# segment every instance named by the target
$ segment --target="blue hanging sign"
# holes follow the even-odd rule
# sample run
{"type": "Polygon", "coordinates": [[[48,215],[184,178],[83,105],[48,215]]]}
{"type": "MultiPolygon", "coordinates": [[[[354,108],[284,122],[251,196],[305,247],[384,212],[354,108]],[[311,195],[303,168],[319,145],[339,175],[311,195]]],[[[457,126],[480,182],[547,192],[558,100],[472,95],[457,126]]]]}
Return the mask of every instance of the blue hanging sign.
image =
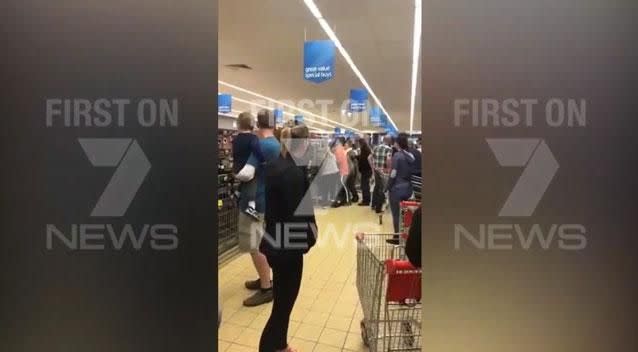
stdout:
{"type": "Polygon", "coordinates": [[[304,121],[303,115],[295,115],[294,118],[294,124],[296,125],[303,124],[303,119],[304,121]]]}
{"type": "Polygon", "coordinates": [[[350,98],[349,111],[354,112],[361,112],[366,111],[367,106],[368,94],[367,90],[363,88],[356,89],[350,89],[350,98]]]}
{"type": "Polygon", "coordinates": [[[276,125],[280,125],[283,124],[283,120],[284,116],[283,111],[282,109],[275,109],[274,108],[273,113],[275,119],[275,123],[276,125]]]}
{"type": "Polygon", "coordinates": [[[218,94],[218,112],[221,113],[230,113],[232,110],[232,96],[229,94],[218,94]]]}
{"type": "Polygon", "coordinates": [[[335,46],[332,40],[319,40],[317,41],[308,41],[304,42],[304,79],[316,83],[321,83],[331,79],[334,77],[335,65],[335,46]]]}
{"type": "Polygon", "coordinates": [[[387,129],[388,123],[388,119],[386,114],[382,113],[380,116],[380,122],[379,127],[384,128],[382,129],[387,129]]]}
{"type": "Polygon", "coordinates": [[[379,126],[381,123],[381,111],[379,107],[372,107],[369,114],[370,123],[374,126],[379,126]]]}

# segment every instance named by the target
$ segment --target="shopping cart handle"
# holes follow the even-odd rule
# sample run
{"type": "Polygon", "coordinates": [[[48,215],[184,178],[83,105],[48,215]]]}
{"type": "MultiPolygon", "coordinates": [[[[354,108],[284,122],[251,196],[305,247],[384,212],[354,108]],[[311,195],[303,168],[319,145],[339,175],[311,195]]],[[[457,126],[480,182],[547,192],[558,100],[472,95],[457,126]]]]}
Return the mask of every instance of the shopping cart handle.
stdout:
{"type": "Polygon", "coordinates": [[[401,201],[400,204],[400,206],[405,207],[417,207],[421,205],[421,203],[417,201],[401,201]]]}

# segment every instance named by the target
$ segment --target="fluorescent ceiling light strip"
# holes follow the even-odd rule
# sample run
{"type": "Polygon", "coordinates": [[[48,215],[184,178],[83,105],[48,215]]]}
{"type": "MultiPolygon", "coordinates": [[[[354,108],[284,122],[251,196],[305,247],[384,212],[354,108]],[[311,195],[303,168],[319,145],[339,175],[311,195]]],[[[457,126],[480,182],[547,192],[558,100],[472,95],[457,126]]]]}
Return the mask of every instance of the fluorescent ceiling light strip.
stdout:
{"type": "Polygon", "coordinates": [[[416,97],[416,92],[418,76],[418,65],[419,59],[421,38],[422,22],[422,11],[421,7],[422,5],[421,0],[415,0],[414,19],[413,42],[412,68],[411,87],[410,116],[410,134],[413,130],[416,97]]]}
{"type": "MultiPolygon", "coordinates": [[[[273,107],[270,107],[237,97],[233,97],[234,100],[265,109],[270,109],[273,107]]],[[[304,116],[304,121],[308,121],[312,123],[323,125],[328,127],[333,128],[333,125],[311,119],[304,116]]],[[[283,111],[284,115],[294,116],[296,115],[289,112],[283,111]]]]}
{"type": "Polygon", "coordinates": [[[317,128],[313,127],[309,127],[309,130],[321,133],[331,134],[335,132],[333,131],[324,130],[317,128]]]}
{"type": "MultiPolygon", "coordinates": [[[[356,131],[360,131],[357,129],[352,127],[338,122],[322,116],[303,109],[298,108],[292,105],[288,104],[249,90],[220,80],[219,79],[218,84],[226,86],[245,93],[264,99],[269,101],[289,108],[319,119],[331,122],[342,127],[356,131]]],[[[331,127],[335,127],[332,124],[331,127]]],[[[264,107],[267,108],[272,108],[270,107],[264,107]]]]}
{"type": "Polygon", "coordinates": [[[317,20],[324,31],[333,42],[334,42],[335,46],[356,75],[380,108],[388,118],[391,124],[396,128],[398,128],[390,115],[383,106],[383,105],[372,89],[363,75],[356,66],[348,53],[341,43],[332,29],[324,18],[313,0],[304,0],[304,2],[310,11],[317,20]]]}

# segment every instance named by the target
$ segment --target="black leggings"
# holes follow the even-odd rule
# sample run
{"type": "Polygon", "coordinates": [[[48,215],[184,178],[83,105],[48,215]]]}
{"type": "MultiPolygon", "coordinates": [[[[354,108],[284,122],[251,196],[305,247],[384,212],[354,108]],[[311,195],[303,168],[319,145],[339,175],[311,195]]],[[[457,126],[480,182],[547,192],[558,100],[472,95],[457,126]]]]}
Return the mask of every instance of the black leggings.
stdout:
{"type": "Polygon", "coordinates": [[[274,352],[278,350],[284,350],[287,346],[287,335],[290,316],[292,310],[300,289],[303,267],[303,254],[287,254],[284,256],[268,256],[267,259],[273,273],[273,305],[270,317],[265,326],[261,336],[259,347],[259,352],[274,352]]]}
{"type": "Polygon", "coordinates": [[[362,203],[366,204],[370,204],[371,199],[370,186],[370,179],[372,175],[371,172],[362,172],[361,175],[360,185],[362,194],[362,203]]]}

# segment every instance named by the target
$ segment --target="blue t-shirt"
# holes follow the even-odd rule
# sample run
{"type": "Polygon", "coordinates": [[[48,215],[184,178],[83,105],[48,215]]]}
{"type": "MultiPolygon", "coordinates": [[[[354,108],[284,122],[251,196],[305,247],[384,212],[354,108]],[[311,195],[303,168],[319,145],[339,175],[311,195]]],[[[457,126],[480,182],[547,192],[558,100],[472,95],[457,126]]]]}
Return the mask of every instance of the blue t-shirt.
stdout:
{"type": "Polygon", "coordinates": [[[258,159],[253,155],[248,159],[247,163],[255,167],[255,177],[257,180],[257,187],[255,203],[256,203],[256,211],[260,213],[264,213],[265,209],[265,164],[270,162],[279,157],[281,150],[280,142],[274,137],[269,137],[260,139],[260,148],[266,163],[259,163],[258,159]]]}

